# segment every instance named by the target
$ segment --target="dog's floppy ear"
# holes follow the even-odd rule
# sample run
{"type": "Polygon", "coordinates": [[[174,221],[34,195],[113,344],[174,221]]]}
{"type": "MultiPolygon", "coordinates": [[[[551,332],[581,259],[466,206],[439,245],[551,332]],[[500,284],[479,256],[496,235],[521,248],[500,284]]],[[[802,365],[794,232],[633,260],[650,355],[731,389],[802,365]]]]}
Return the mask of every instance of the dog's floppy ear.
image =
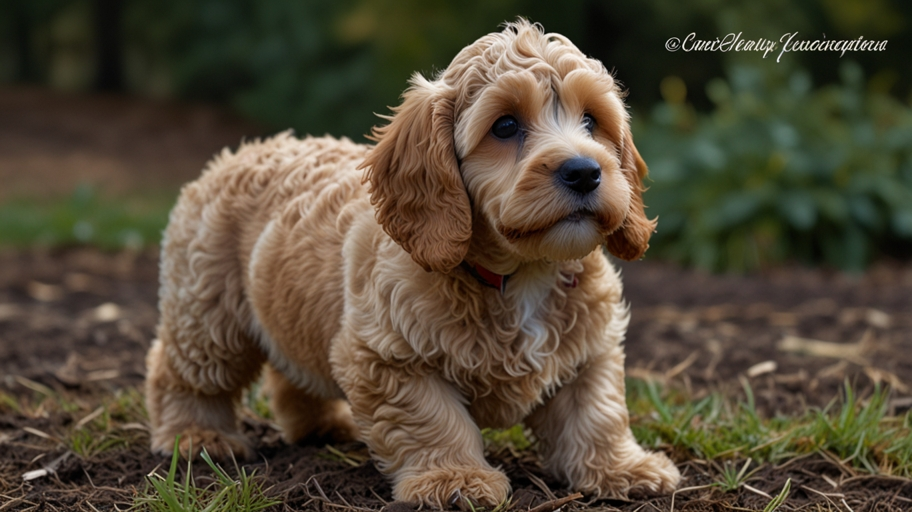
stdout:
{"type": "Polygon", "coordinates": [[[631,192],[630,205],[625,219],[621,226],[607,237],[606,246],[610,253],[621,259],[629,261],[640,259],[649,247],[648,242],[656,226],[656,219],[650,220],[646,217],[642,195],[644,188],[642,182],[647,173],[647,166],[635,147],[629,128],[625,127],[621,145],[621,170],[630,184],[631,192]]]}
{"type": "Polygon", "coordinates": [[[388,235],[410,253],[414,261],[428,271],[448,272],[461,263],[469,247],[472,220],[469,199],[461,177],[454,145],[454,114],[453,99],[445,85],[430,82],[417,74],[412,78],[410,88],[404,93],[402,104],[394,109],[388,125],[373,128],[372,139],[378,143],[360,166],[367,170],[364,179],[370,183],[371,203],[376,207],[376,218],[388,235]]]}

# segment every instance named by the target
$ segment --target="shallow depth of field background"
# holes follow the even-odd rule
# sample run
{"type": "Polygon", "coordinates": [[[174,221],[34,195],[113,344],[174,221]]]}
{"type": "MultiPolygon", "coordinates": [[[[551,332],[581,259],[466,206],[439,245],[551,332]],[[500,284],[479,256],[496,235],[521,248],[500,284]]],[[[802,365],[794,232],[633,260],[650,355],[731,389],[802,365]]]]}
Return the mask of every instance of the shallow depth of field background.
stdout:
{"type": "MultiPolygon", "coordinates": [[[[232,132],[256,137],[292,127],[299,133],[344,135],[359,140],[396,99],[414,70],[430,75],[444,67],[461,47],[521,14],[571,38],[584,52],[602,60],[628,89],[636,141],[652,171],[647,203],[661,221],[649,256],[714,270],[750,271],[789,261],[857,271],[882,258],[907,259],[912,250],[912,4],[900,0],[698,1],[384,0],[9,0],[0,4],[0,99],[7,110],[5,160],[0,157],[0,244],[35,245],[86,243],[111,247],[154,245],[176,191],[176,179],[156,180],[135,163],[141,188],[119,187],[90,160],[43,173],[39,187],[28,181],[34,159],[10,157],[22,148],[13,140],[25,130],[54,130],[57,126],[29,126],[30,105],[11,118],[17,102],[65,101],[70,94],[142,97],[163,108],[176,102],[211,105],[249,124],[232,132]],[[703,40],[741,32],[742,38],[775,40],[797,30],[799,39],[844,39],[889,40],[884,52],[818,52],[779,54],[665,51],[665,40],[694,32],[703,40]]],[[[75,143],[58,151],[79,153],[79,136],[114,129],[85,116],[62,137],[75,143]]],[[[223,124],[220,117],[187,129],[192,134],[215,130],[223,124]]],[[[115,133],[111,143],[121,153],[140,152],[115,133]]],[[[178,164],[201,168],[208,154],[178,164]]],[[[237,145],[241,137],[236,134],[218,145],[237,145]]],[[[148,159],[167,157],[167,151],[151,150],[148,159]]],[[[181,179],[196,173],[181,170],[181,179]]]]}
{"type": "MultiPolygon", "coordinates": [[[[595,503],[599,510],[694,510],[903,511],[912,508],[912,125],[912,1],[895,0],[0,0],[0,511],[195,510],[378,510],[392,500],[389,484],[375,469],[364,445],[284,444],[257,385],[244,398],[241,427],[263,458],[222,474],[200,462],[168,481],[168,459],[149,453],[148,418],[143,405],[144,358],[157,329],[158,243],[181,185],[197,177],[207,160],[224,148],[291,128],[300,135],[329,133],[362,141],[416,71],[432,77],[465,45],[521,15],[569,37],[584,52],[602,60],[627,89],[635,141],[651,170],[645,202],[660,223],[644,262],[620,263],[632,315],[625,342],[630,423],[641,444],[670,453],[687,478],[676,496],[595,503]],[[797,40],[888,40],[884,52],[802,53],[668,52],[665,41],[694,33],[703,41],[734,33],[750,41],[798,32],[797,40]],[[218,505],[242,486],[248,506],[218,505]],[[168,508],[176,493],[196,505],[168,508]],[[191,472],[201,478],[180,487],[191,472]]],[[[517,503],[544,505],[568,490],[542,470],[525,430],[485,431],[486,455],[510,475],[517,503]]]]}

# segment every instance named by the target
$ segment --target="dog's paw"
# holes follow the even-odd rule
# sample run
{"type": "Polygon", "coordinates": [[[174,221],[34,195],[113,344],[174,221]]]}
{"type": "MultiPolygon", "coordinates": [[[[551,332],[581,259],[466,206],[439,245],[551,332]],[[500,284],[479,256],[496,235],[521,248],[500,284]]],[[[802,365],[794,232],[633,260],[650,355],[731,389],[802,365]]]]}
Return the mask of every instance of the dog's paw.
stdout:
{"type": "Polygon", "coordinates": [[[630,472],[634,477],[629,490],[630,494],[642,494],[651,495],[670,494],[676,489],[681,479],[680,472],[672,460],[662,452],[645,452],[643,458],[630,472]]]}
{"type": "MultiPolygon", "coordinates": [[[[253,451],[250,441],[240,433],[232,433],[194,427],[188,427],[179,433],[178,450],[182,457],[187,459],[195,457],[205,448],[207,452],[214,460],[229,460],[233,458],[240,460],[251,459],[253,451]]],[[[172,454],[176,435],[153,435],[152,446],[152,451],[159,454],[166,455],[172,454]]]]}
{"type": "Polygon", "coordinates": [[[489,468],[469,467],[455,467],[422,471],[398,480],[394,490],[394,496],[397,500],[415,502],[446,509],[454,505],[460,506],[465,499],[475,505],[494,507],[504,502],[510,492],[509,480],[503,473],[489,468]]]}
{"type": "Polygon", "coordinates": [[[643,496],[669,494],[675,490],[681,479],[680,473],[676,466],[665,454],[640,450],[637,456],[625,461],[606,465],[600,470],[589,469],[581,479],[572,486],[577,490],[600,497],[626,498],[630,496],[643,496]]]}

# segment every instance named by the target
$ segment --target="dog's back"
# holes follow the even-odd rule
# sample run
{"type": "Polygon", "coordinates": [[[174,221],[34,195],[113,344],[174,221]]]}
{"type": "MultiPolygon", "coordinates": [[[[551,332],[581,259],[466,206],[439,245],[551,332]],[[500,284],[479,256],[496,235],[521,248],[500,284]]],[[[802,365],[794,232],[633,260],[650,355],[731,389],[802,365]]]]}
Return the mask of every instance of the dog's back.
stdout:
{"type": "MultiPolygon", "coordinates": [[[[200,178],[183,188],[164,235],[161,262],[159,341],[150,353],[149,361],[165,358],[148,367],[160,370],[149,374],[150,383],[161,377],[169,382],[187,382],[197,390],[214,396],[247,385],[257,376],[266,356],[279,347],[262,339],[269,336],[261,324],[271,322],[281,329],[298,333],[297,349],[315,351],[308,355],[295,354],[294,359],[314,362],[306,371],[279,367],[296,384],[329,396],[341,394],[331,379],[328,363],[328,345],[343,310],[339,260],[343,233],[339,231],[339,216],[346,205],[370,204],[357,167],[370,148],[345,139],[321,138],[297,139],[287,132],[268,139],[244,144],[234,153],[226,149],[210,162],[200,178]],[[305,265],[294,278],[283,274],[283,260],[294,257],[305,265]],[[273,318],[272,306],[301,313],[273,318]],[[250,299],[257,295],[269,297],[256,312],[250,299]],[[178,372],[180,380],[165,374],[178,372]],[[299,336],[312,337],[308,343],[299,336]],[[301,302],[291,305],[285,299],[301,302]]],[[[175,409],[157,399],[156,386],[149,385],[149,406],[156,418],[160,409],[175,409]]],[[[174,439],[170,431],[156,444],[163,448],[174,439]]],[[[288,357],[268,357],[274,361],[286,361],[288,357]]]]}

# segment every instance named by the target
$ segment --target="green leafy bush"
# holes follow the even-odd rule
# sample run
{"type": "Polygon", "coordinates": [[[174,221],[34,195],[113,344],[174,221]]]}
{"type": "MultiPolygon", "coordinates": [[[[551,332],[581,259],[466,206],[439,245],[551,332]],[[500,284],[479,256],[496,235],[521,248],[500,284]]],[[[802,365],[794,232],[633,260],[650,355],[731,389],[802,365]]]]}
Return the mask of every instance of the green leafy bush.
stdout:
{"type": "Polygon", "coordinates": [[[849,271],[861,270],[877,255],[907,253],[912,245],[912,109],[889,96],[866,91],[861,69],[850,61],[840,65],[841,84],[814,90],[807,74],[801,71],[771,73],[747,66],[732,66],[728,80],[716,79],[707,84],[707,93],[717,106],[710,115],[697,114],[684,103],[657,105],[649,123],[634,124],[638,145],[650,167],[651,187],[646,196],[650,214],[660,218],[650,254],[709,269],[743,271],[782,261],[820,262],[849,271]]]}

